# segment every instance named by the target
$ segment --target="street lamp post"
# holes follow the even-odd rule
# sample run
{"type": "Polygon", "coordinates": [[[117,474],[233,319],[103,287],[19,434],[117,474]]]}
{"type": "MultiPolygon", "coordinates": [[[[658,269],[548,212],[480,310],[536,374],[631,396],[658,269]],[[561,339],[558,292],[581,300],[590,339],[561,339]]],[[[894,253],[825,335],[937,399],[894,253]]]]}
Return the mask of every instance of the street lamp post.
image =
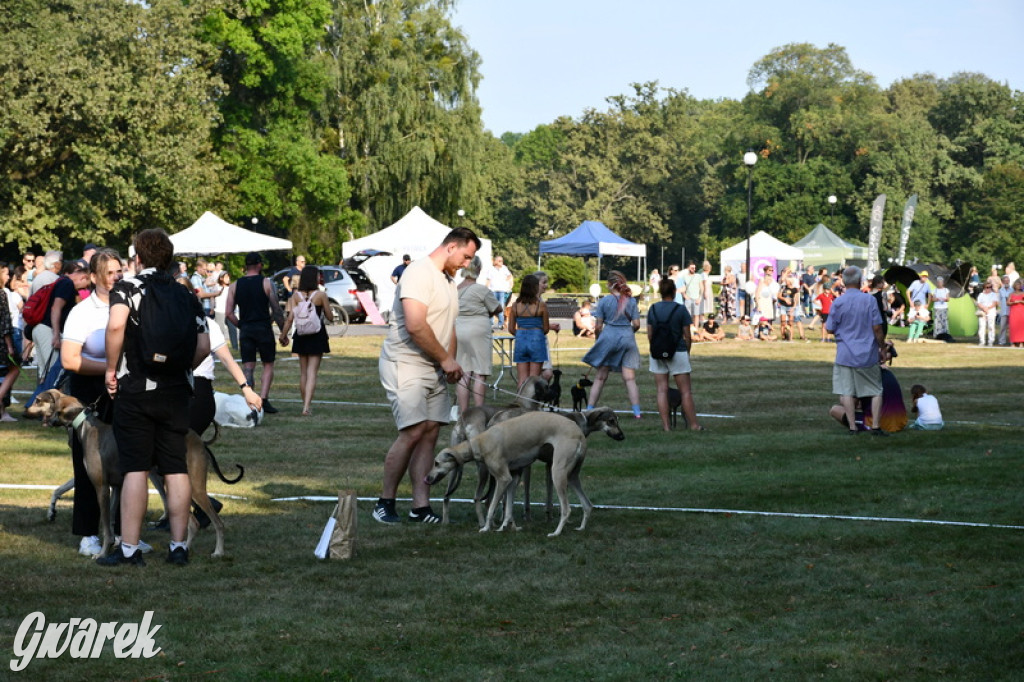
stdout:
{"type": "Polygon", "coordinates": [[[830,195],[827,200],[830,205],[830,229],[835,229],[834,220],[834,212],[835,206],[837,202],[837,197],[834,195],[830,195]]]}
{"type": "MultiPolygon", "coordinates": [[[[746,256],[746,276],[744,284],[745,289],[750,289],[746,286],[747,282],[752,282],[751,261],[751,249],[750,245],[752,216],[752,170],[757,161],[757,154],[752,151],[747,151],[743,157],[743,162],[748,167],[747,199],[747,233],[746,256]]],[[[752,314],[752,305],[751,296],[748,290],[745,294],[746,304],[746,313],[748,317],[752,314]]]]}

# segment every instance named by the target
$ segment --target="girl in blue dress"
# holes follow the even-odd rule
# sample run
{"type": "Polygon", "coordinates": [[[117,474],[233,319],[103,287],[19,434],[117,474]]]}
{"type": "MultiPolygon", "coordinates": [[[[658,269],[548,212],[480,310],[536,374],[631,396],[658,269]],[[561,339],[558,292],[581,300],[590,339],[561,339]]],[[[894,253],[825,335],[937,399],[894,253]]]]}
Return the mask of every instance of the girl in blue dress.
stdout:
{"type": "Polygon", "coordinates": [[[515,337],[513,359],[516,364],[518,384],[521,385],[529,376],[540,376],[543,364],[548,358],[546,335],[550,328],[547,307],[540,298],[540,279],[534,275],[528,275],[521,281],[521,288],[515,304],[511,307],[508,322],[508,331],[515,337]]]}
{"type": "Polygon", "coordinates": [[[639,367],[640,357],[634,335],[640,324],[640,316],[637,303],[631,292],[625,277],[621,272],[613,271],[608,276],[608,288],[610,293],[601,299],[594,313],[596,341],[594,347],[583,357],[583,362],[597,369],[591,389],[587,408],[591,409],[597,405],[605,382],[611,371],[621,372],[635,418],[640,419],[639,393],[636,382],[636,371],[639,367]]]}

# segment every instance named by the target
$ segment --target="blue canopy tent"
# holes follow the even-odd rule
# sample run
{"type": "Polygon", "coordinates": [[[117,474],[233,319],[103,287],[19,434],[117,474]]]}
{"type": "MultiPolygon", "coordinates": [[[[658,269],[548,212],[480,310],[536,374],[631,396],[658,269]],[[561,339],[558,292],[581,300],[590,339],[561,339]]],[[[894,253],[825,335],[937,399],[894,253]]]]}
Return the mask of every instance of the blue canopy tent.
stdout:
{"type": "Polygon", "coordinates": [[[541,241],[539,245],[538,268],[540,267],[540,255],[545,254],[576,256],[598,256],[609,255],[635,257],[639,258],[637,280],[644,281],[643,261],[647,255],[646,245],[631,242],[614,233],[602,223],[597,221],[584,221],[576,229],[557,239],[541,241]]]}

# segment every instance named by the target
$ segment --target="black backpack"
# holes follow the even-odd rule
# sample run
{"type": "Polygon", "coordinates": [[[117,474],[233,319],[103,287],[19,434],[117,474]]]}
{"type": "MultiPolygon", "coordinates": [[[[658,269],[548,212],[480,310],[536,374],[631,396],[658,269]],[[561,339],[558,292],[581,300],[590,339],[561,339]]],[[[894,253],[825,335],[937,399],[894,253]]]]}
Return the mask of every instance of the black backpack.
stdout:
{"type": "Polygon", "coordinates": [[[671,323],[675,315],[683,307],[677,305],[670,315],[667,321],[663,322],[655,320],[649,340],[650,348],[650,357],[660,360],[667,361],[672,359],[676,353],[679,340],[678,336],[673,332],[671,323]]]}
{"type": "Polygon", "coordinates": [[[197,345],[197,316],[201,314],[201,308],[195,295],[191,290],[178,283],[166,273],[155,273],[144,280],[142,285],[143,293],[139,305],[139,324],[135,334],[138,352],[144,374],[151,377],[182,377],[193,368],[193,361],[197,345]]]}

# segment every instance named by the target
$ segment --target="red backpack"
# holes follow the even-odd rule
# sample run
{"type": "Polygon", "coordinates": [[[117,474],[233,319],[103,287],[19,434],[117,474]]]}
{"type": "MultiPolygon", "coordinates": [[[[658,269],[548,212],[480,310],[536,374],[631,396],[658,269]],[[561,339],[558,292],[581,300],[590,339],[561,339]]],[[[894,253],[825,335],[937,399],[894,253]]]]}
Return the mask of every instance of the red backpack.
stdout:
{"type": "Polygon", "coordinates": [[[51,300],[56,279],[55,281],[42,287],[32,294],[23,305],[22,314],[26,327],[36,326],[43,321],[51,300]]]}

